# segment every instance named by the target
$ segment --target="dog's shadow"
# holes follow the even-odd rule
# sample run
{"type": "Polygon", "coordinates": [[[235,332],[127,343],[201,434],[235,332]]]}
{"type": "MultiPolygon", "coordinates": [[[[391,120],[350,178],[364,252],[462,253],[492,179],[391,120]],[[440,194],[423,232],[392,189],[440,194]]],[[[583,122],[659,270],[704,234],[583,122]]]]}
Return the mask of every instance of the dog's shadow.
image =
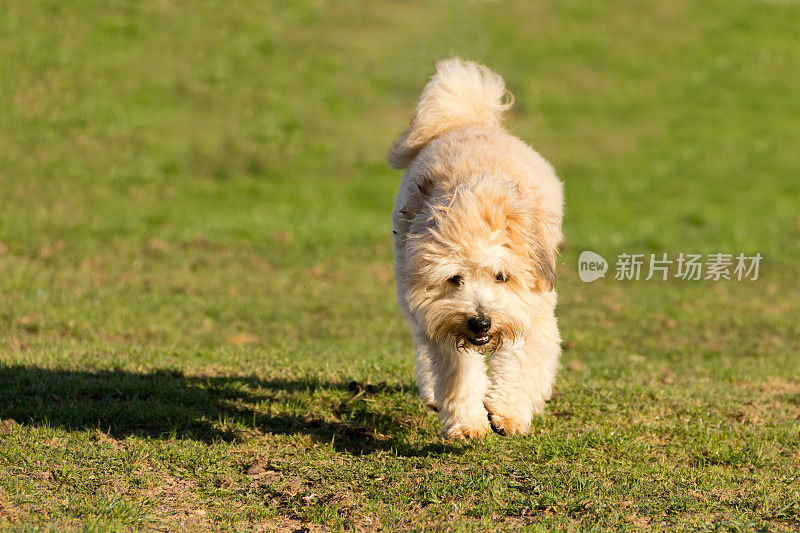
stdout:
{"type": "Polygon", "coordinates": [[[232,442],[255,434],[308,435],[320,442],[329,443],[339,452],[360,455],[387,449],[404,456],[423,456],[441,453],[458,453],[461,447],[430,440],[422,444],[413,444],[398,435],[414,430],[423,420],[395,410],[381,411],[369,397],[381,394],[401,396],[413,393],[410,389],[385,385],[366,385],[354,382],[323,381],[313,378],[299,380],[263,379],[253,376],[186,376],[179,372],[165,370],[143,373],[120,370],[79,371],[20,366],[0,366],[0,419],[12,419],[18,423],[37,426],[44,425],[70,430],[100,429],[118,440],[132,435],[161,439],[190,439],[205,442],[232,442]],[[324,416],[320,416],[311,405],[325,397],[324,416]]]}

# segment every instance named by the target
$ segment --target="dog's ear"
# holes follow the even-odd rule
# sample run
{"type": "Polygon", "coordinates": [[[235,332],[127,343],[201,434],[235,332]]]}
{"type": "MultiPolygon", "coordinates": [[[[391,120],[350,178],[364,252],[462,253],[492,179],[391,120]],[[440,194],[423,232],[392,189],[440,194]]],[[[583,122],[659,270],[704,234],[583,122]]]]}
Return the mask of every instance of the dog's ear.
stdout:
{"type": "Polygon", "coordinates": [[[549,213],[536,209],[533,214],[533,226],[532,251],[531,255],[533,272],[535,279],[534,284],[538,292],[551,292],[555,287],[557,277],[556,272],[556,260],[558,253],[558,245],[561,240],[561,235],[558,218],[549,213]]]}
{"type": "Polygon", "coordinates": [[[555,268],[557,249],[550,247],[543,243],[539,243],[544,245],[536,245],[532,247],[531,257],[532,273],[534,279],[533,284],[537,292],[548,292],[553,290],[555,286],[557,277],[555,268]]]}
{"type": "Polygon", "coordinates": [[[537,292],[548,292],[554,289],[556,282],[556,267],[557,245],[559,238],[558,226],[554,222],[554,218],[536,209],[518,205],[507,214],[507,230],[511,245],[525,255],[530,286],[537,292]]]}

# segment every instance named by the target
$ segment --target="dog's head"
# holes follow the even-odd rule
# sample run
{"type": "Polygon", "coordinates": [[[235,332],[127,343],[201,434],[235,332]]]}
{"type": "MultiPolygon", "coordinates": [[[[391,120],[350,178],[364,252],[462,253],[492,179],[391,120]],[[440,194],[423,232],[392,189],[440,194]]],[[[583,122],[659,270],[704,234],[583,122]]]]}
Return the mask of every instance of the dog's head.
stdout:
{"type": "Polygon", "coordinates": [[[502,180],[490,179],[467,183],[458,187],[453,195],[440,202],[433,202],[425,213],[412,222],[410,245],[410,262],[407,297],[409,306],[432,339],[442,342],[453,342],[459,348],[471,347],[483,350],[495,350],[502,344],[524,336],[534,313],[535,295],[552,291],[555,281],[555,247],[546,245],[542,230],[549,221],[523,200],[515,183],[502,180]]]}

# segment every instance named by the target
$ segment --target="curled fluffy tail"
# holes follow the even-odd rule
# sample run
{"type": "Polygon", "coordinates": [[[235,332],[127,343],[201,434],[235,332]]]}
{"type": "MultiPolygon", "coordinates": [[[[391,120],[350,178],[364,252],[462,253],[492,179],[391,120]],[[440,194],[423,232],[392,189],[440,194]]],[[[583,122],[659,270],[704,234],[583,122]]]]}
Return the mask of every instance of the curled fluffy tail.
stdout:
{"type": "Polygon", "coordinates": [[[455,58],[436,63],[436,72],[425,87],[416,108],[409,128],[395,143],[387,155],[387,161],[393,167],[398,169],[407,167],[421,149],[436,137],[454,128],[470,123],[484,123],[497,124],[501,121],[503,112],[513,105],[513,97],[506,89],[503,79],[485,66],[455,58]]]}

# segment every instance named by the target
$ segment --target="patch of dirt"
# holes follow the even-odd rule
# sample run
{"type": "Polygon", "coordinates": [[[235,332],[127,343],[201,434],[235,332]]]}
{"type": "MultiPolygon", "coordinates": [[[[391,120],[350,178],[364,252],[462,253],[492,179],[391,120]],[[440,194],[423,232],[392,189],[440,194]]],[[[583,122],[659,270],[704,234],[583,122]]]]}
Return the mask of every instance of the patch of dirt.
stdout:
{"type": "MultiPolygon", "coordinates": [[[[402,415],[395,417],[394,422],[399,427],[407,429],[419,428],[422,423],[419,418],[409,415],[402,415]]],[[[426,412],[433,413],[429,408],[426,412]]]]}
{"type": "Polygon", "coordinates": [[[39,249],[37,254],[40,259],[47,259],[63,251],[65,244],[63,240],[59,240],[52,243],[46,243],[42,245],[39,249]]]}
{"type": "Polygon", "coordinates": [[[272,239],[280,243],[286,244],[294,241],[294,236],[292,233],[285,231],[278,231],[271,234],[272,239]]]}
{"type": "Polygon", "coordinates": [[[390,436],[372,431],[372,430],[366,427],[354,424],[344,423],[333,424],[336,433],[342,437],[357,440],[362,439],[368,442],[387,442],[392,439],[390,436]]]}
{"type": "Polygon", "coordinates": [[[383,284],[391,283],[394,279],[394,272],[393,267],[386,263],[373,263],[368,266],[368,274],[383,284]]]}
{"type": "Polygon", "coordinates": [[[11,435],[16,430],[19,425],[12,419],[8,419],[4,420],[0,420],[0,437],[5,436],[11,435]]]}
{"type": "Polygon", "coordinates": [[[18,338],[14,336],[6,337],[6,344],[9,349],[14,352],[25,351],[29,349],[30,345],[26,343],[21,342],[18,338]]]}
{"type": "Polygon", "coordinates": [[[569,362],[566,366],[569,371],[577,372],[581,372],[586,370],[586,365],[579,360],[574,359],[569,362]]]}
{"type": "Polygon", "coordinates": [[[98,494],[113,495],[120,495],[126,493],[126,488],[124,483],[117,478],[111,477],[107,479],[107,480],[100,484],[96,490],[98,494]]]}
{"type": "Polygon", "coordinates": [[[156,238],[152,238],[147,241],[145,248],[146,253],[151,256],[158,257],[163,255],[169,251],[170,247],[168,243],[162,240],[156,238]]]}
{"type": "Polygon", "coordinates": [[[272,522],[268,524],[264,524],[253,531],[261,531],[295,533],[315,533],[321,531],[327,531],[326,528],[298,519],[285,518],[277,523],[272,522]]]}
{"type": "Polygon", "coordinates": [[[0,494],[0,519],[4,519],[14,523],[20,519],[22,514],[19,509],[8,501],[5,496],[1,491],[0,494]]]}
{"type": "Polygon", "coordinates": [[[257,461],[246,470],[246,475],[252,480],[259,485],[266,486],[271,486],[276,484],[281,481],[282,477],[279,471],[273,468],[269,462],[265,462],[257,461]]]}
{"type": "Polygon", "coordinates": [[[155,504],[152,510],[151,524],[153,520],[164,529],[173,529],[177,522],[179,530],[206,530],[210,528],[207,512],[198,494],[196,484],[192,481],[170,475],[160,474],[162,483],[148,490],[144,494],[154,500],[155,504]]]}
{"type": "Polygon", "coordinates": [[[734,420],[742,424],[749,425],[753,426],[758,425],[763,422],[756,409],[753,409],[752,406],[748,406],[743,409],[736,412],[729,416],[734,420]]]}
{"type": "Polygon", "coordinates": [[[190,247],[199,249],[204,250],[209,248],[210,242],[207,237],[202,235],[198,235],[188,243],[190,247]]]}
{"type": "Polygon", "coordinates": [[[19,520],[21,515],[18,509],[0,497],[0,519],[8,520],[10,522],[15,522],[19,520]]]}
{"type": "Polygon", "coordinates": [[[759,385],[759,391],[769,394],[800,394],[800,382],[792,381],[777,377],[769,378],[766,382],[761,382],[759,385]]]}
{"type": "Polygon", "coordinates": [[[19,317],[17,320],[17,325],[25,331],[29,333],[37,333],[44,327],[45,323],[44,315],[40,314],[19,317]]]}
{"type": "Polygon", "coordinates": [[[259,342],[260,338],[255,335],[247,333],[241,333],[228,337],[226,340],[227,343],[236,346],[241,346],[249,344],[253,344],[259,342]]]}
{"type": "Polygon", "coordinates": [[[673,384],[675,381],[675,373],[668,369],[665,369],[662,373],[660,379],[661,383],[668,386],[673,384]]]}
{"type": "Polygon", "coordinates": [[[111,445],[115,449],[119,448],[120,444],[117,440],[99,429],[96,429],[93,437],[95,441],[102,443],[111,445]]]}
{"type": "Polygon", "coordinates": [[[306,470],[294,468],[286,469],[268,459],[259,458],[243,469],[253,484],[263,487],[269,491],[271,505],[278,509],[285,509],[285,514],[275,521],[263,525],[270,531],[325,531],[326,527],[313,525],[288,510],[296,506],[319,505],[323,504],[335,509],[339,516],[349,524],[348,528],[358,531],[375,531],[381,529],[381,523],[377,517],[365,515],[359,507],[355,497],[363,488],[361,483],[353,482],[331,482],[320,479],[315,470],[306,470]]]}
{"type": "Polygon", "coordinates": [[[40,481],[47,481],[52,479],[53,477],[52,472],[48,471],[37,471],[32,474],[32,477],[40,481]]]}

